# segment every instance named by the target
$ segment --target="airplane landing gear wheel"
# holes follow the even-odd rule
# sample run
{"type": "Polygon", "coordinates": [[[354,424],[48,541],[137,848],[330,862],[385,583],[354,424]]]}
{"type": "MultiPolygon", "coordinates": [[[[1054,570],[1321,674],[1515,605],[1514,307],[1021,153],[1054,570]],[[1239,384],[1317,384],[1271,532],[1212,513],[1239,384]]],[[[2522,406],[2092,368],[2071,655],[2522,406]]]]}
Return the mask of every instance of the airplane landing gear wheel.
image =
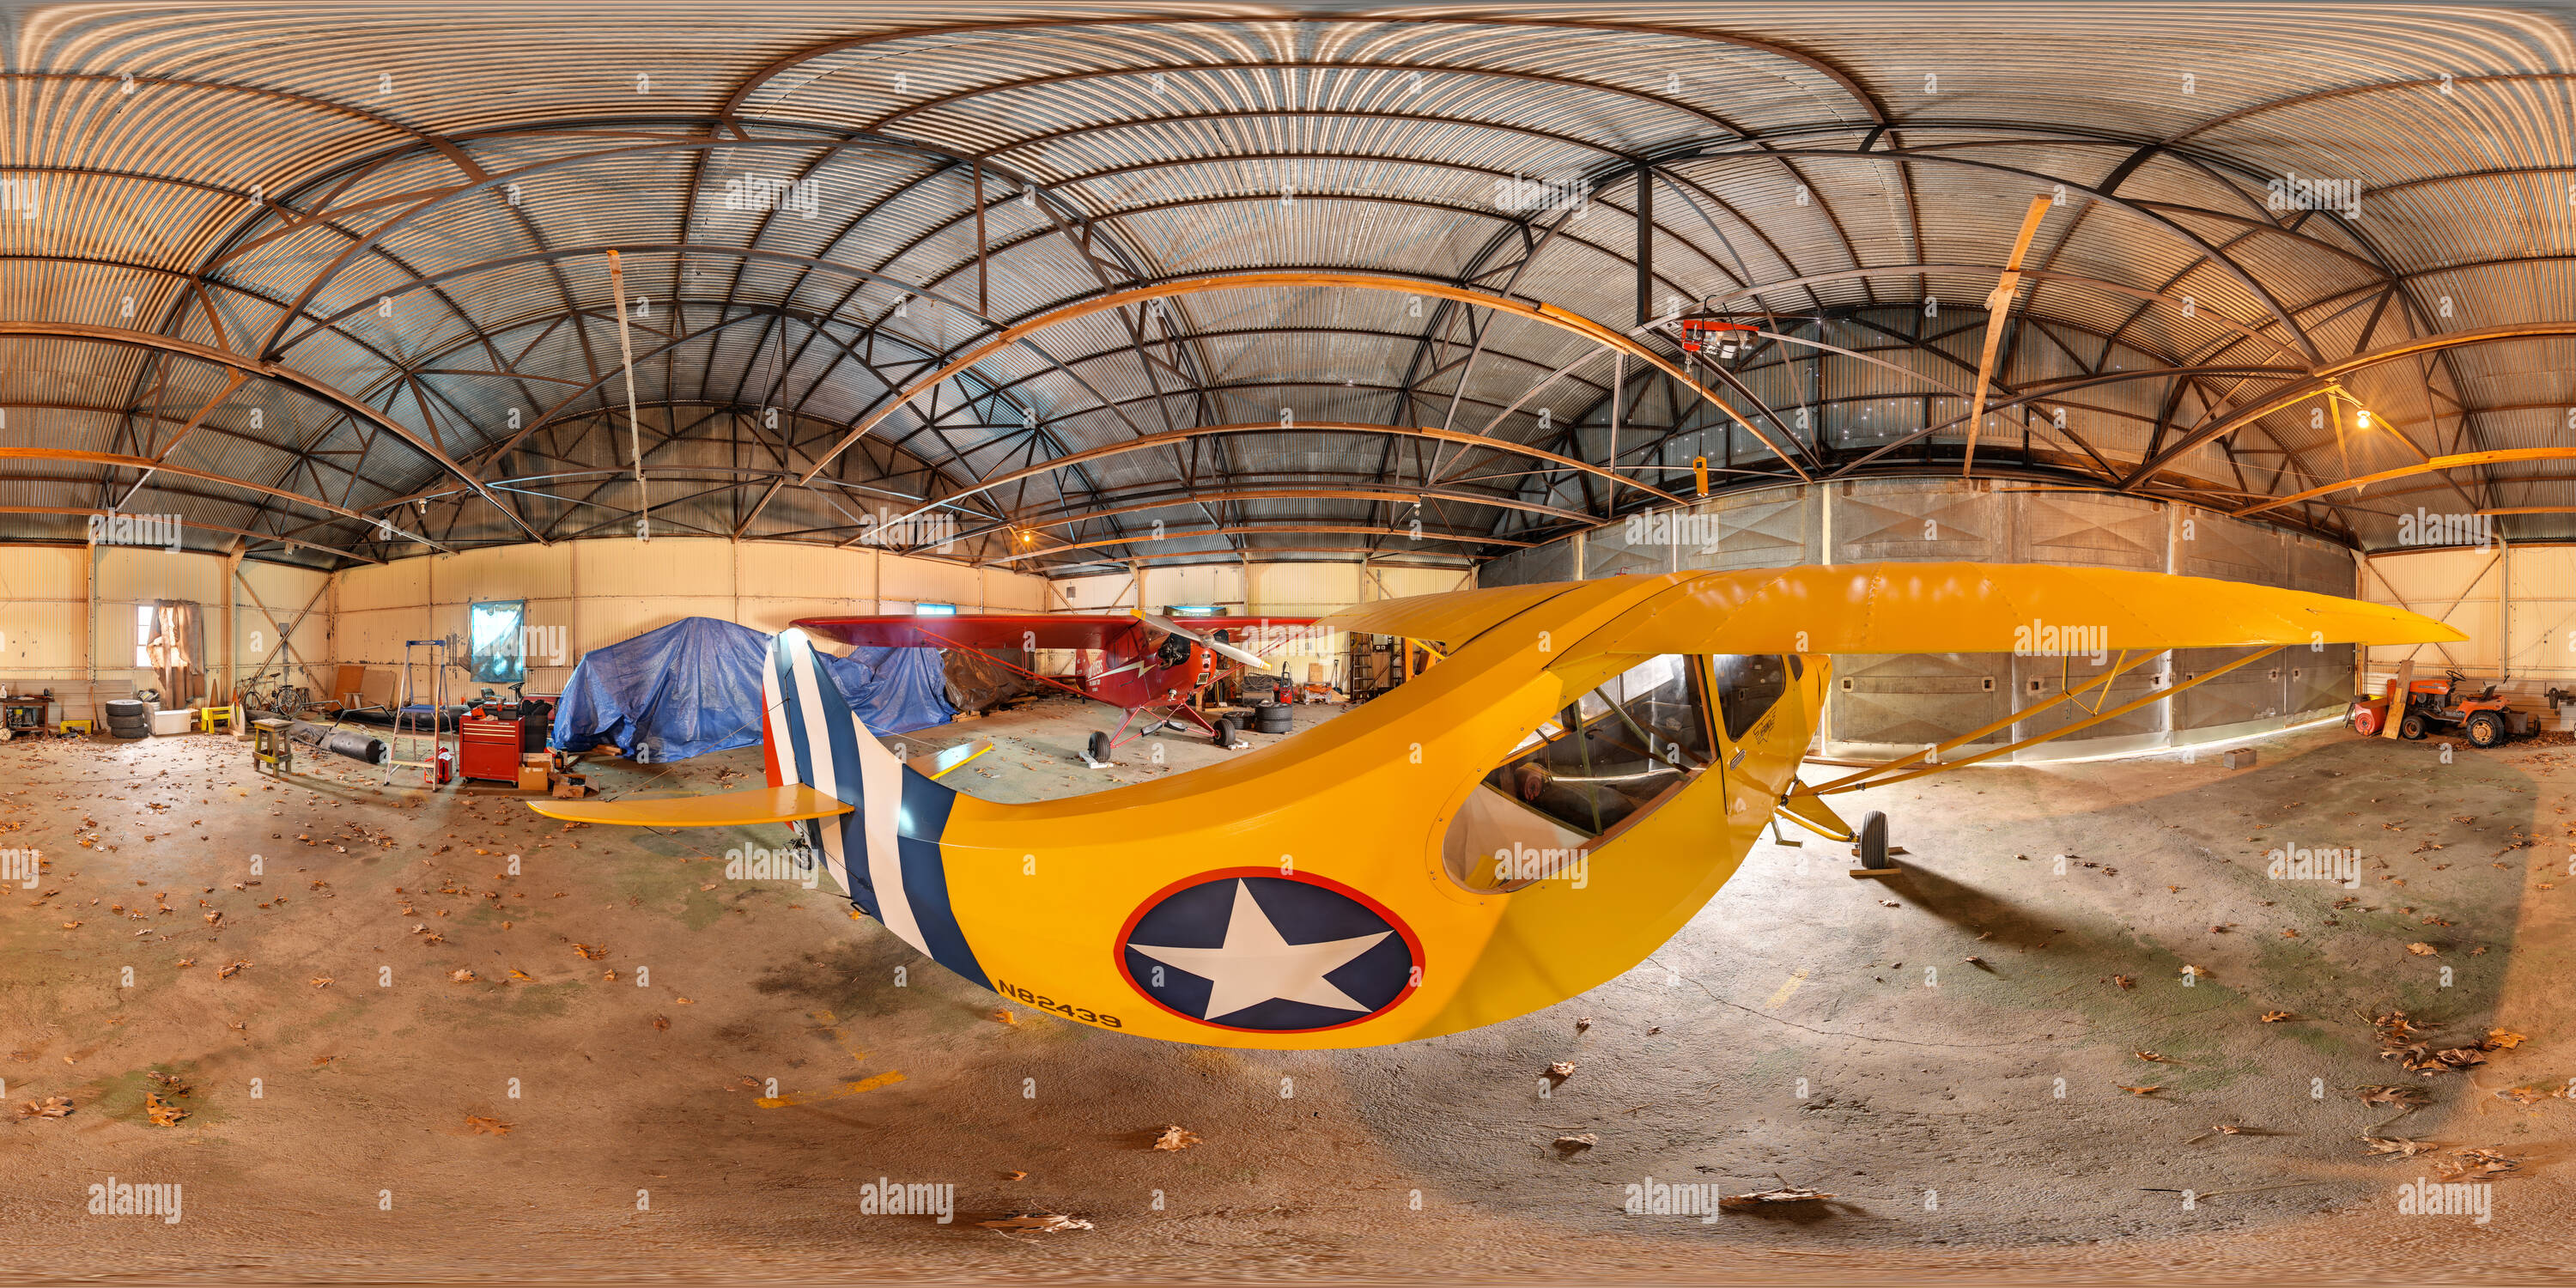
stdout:
{"type": "Polygon", "coordinates": [[[1105,764],[1109,762],[1112,748],[1109,735],[1104,732],[1095,732],[1090,735],[1087,750],[1088,756],[1092,761],[1105,764]]]}
{"type": "Polygon", "coordinates": [[[1857,831],[1857,845],[1863,869],[1884,870],[1895,867],[1889,856],[1886,815],[1882,812],[1870,811],[1861,817],[1857,831]]]}
{"type": "Polygon", "coordinates": [[[1213,740],[1216,746],[1229,749],[1235,741],[1236,727],[1231,718],[1222,718],[1215,722],[1213,740]]]}
{"type": "Polygon", "coordinates": [[[2400,737],[2410,740],[2420,740],[2425,738],[2430,730],[2428,724],[2420,714],[2409,714],[2403,717],[2399,727],[2400,737]]]}

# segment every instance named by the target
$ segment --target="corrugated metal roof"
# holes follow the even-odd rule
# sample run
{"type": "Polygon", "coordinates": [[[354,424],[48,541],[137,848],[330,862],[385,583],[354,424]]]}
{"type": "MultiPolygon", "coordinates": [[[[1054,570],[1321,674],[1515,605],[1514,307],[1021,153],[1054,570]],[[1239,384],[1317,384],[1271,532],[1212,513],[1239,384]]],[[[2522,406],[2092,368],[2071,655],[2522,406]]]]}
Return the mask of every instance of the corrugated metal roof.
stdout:
{"type": "MultiPolygon", "coordinates": [[[[1637,162],[1655,163],[1652,296],[1750,318],[1779,334],[1733,368],[1825,472],[1955,468],[1991,291],[2029,198],[2066,189],[2035,238],[1991,396],[2030,403],[1986,412],[1979,465],[2234,506],[2448,453],[2564,445],[2576,342],[2560,332],[2442,346],[2340,375],[2333,394],[2230,420],[2332,363],[2429,337],[2576,319],[2576,127],[2566,22],[2514,11],[2149,5],[2083,12],[1953,6],[1663,6],[1627,24],[1566,4],[1475,18],[1029,16],[965,23],[927,6],[687,8],[555,12],[381,3],[322,9],[30,8],[18,25],[1,142],[0,224],[0,399],[17,411],[0,444],[168,460],[132,497],[213,524],[372,550],[364,514],[431,494],[415,525],[456,546],[528,536],[437,457],[486,483],[549,538],[613,524],[628,504],[625,405],[605,250],[620,251],[656,512],[682,527],[819,542],[853,534],[834,497],[954,495],[1040,462],[1197,426],[1298,419],[1449,428],[1606,463],[1613,362],[1567,331],[1395,292],[1260,288],[1197,293],[1050,326],[900,409],[808,484],[797,481],[900,388],[1002,327],[1101,292],[1188,275],[1313,268],[1509,292],[1627,330],[1636,310],[1637,162]],[[225,362],[297,372],[256,376],[169,443],[225,384],[225,362]]],[[[987,517],[1122,512],[1046,529],[1087,538],[1209,524],[1194,496],[1225,493],[1228,525],[1383,525],[1386,503],[1261,492],[1462,488],[1512,505],[1444,502],[1446,521],[1513,535],[1607,511],[1600,482],[1511,452],[1296,431],[1208,436],[1094,458],[956,502],[987,517]]],[[[1787,470],[1748,433],[1629,363],[1616,467],[1669,483],[1708,453],[1750,485],[1787,470]]],[[[2275,513],[2344,541],[2386,543],[2400,496],[2474,507],[2576,505],[2576,471],[2548,460],[2481,465],[2275,513]]],[[[125,496],[137,469],[20,456],[0,472],[11,505],[91,506],[125,496]]],[[[1365,537],[1139,541],[1129,553],[1364,547],[1365,537]]],[[[2576,536],[2576,515],[2517,515],[2508,537],[2576,536]]],[[[8,533],[45,536],[62,516],[2,515],[8,533]]],[[[326,557],[264,542],[261,557],[326,557]]]]}

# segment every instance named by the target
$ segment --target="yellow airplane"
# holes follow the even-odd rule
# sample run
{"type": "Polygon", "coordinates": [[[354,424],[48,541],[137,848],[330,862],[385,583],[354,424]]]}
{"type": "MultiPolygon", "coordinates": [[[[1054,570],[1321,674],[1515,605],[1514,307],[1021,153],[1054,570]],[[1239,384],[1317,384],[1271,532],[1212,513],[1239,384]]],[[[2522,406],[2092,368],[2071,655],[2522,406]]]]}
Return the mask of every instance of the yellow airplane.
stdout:
{"type": "Polygon", "coordinates": [[[2458,641],[2460,632],[2407,611],[2323,595],[2143,572],[2020,565],[1902,563],[1666,574],[1465,591],[1363,604],[1317,625],[1423,640],[1446,658],[1389,695],[1263,749],[1165,779],[1031,805],[984,802],[935,781],[940,765],[905,764],[858,723],[796,628],[775,638],[765,686],[769,787],[719,796],[607,802],[530,801],[542,815],[601,824],[724,826],[790,822],[859,908],[938,963],[1017,1002],[1105,1029],[1204,1045],[1282,1049],[1363,1047],[1465,1031],[1547,1007],[1629,971],[1685,924],[1732,875],[1777,814],[1860,850],[1866,866],[1888,865],[1884,817],[1845,824],[1823,797],[1975,763],[2112,719],[2284,648],[2458,641]],[[1982,652],[2091,656],[2098,649],[2119,655],[2097,678],[1926,751],[1813,787],[1797,779],[1829,687],[1832,654],[1982,652]],[[2110,682],[2172,648],[2244,648],[2236,662],[2114,707],[2110,682]],[[1951,758],[1957,750],[2061,702],[2080,716],[2048,734],[1951,758]]]}

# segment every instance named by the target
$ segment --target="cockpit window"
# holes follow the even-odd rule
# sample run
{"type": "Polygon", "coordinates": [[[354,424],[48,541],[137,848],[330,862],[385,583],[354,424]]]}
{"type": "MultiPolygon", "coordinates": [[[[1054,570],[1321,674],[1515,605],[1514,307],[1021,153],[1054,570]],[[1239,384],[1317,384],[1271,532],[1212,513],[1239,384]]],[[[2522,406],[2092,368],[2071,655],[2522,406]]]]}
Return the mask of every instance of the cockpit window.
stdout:
{"type": "Polygon", "coordinates": [[[1789,674],[1782,655],[1715,655],[1711,661],[1716,680],[1718,706],[1727,741],[1738,741],[1786,693],[1789,674]]]}
{"type": "Polygon", "coordinates": [[[1538,728],[1485,781],[1487,785],[1584,836],[1601,836],[1711,760],[1699,669],[1681,655],[1662,655],[1646,661],[1583,696],[1538,728]]]}

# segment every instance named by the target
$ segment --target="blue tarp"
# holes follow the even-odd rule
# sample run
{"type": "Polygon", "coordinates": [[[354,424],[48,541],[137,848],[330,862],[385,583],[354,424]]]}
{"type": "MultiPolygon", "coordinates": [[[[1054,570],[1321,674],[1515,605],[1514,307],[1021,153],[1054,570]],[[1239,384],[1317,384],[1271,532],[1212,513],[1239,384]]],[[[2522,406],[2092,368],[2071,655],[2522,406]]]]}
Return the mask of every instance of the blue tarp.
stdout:
{"type": "MultiPolygon", "coordinates": [[[[586,654],[565,686],[549,741],[553,748],[576,753],[604,745],[623,750],[638,762],[665,763],[726,749],[759,745],[762,725],[762,672],[772,637],[735,623],[694,616],[586,654]]],[[[868,728],[882,736],[947,723],[954,713],[944,697],[945,668],[937,648],[862,648],[846,659],[822,655],[834,681],[868,728]]]]}

